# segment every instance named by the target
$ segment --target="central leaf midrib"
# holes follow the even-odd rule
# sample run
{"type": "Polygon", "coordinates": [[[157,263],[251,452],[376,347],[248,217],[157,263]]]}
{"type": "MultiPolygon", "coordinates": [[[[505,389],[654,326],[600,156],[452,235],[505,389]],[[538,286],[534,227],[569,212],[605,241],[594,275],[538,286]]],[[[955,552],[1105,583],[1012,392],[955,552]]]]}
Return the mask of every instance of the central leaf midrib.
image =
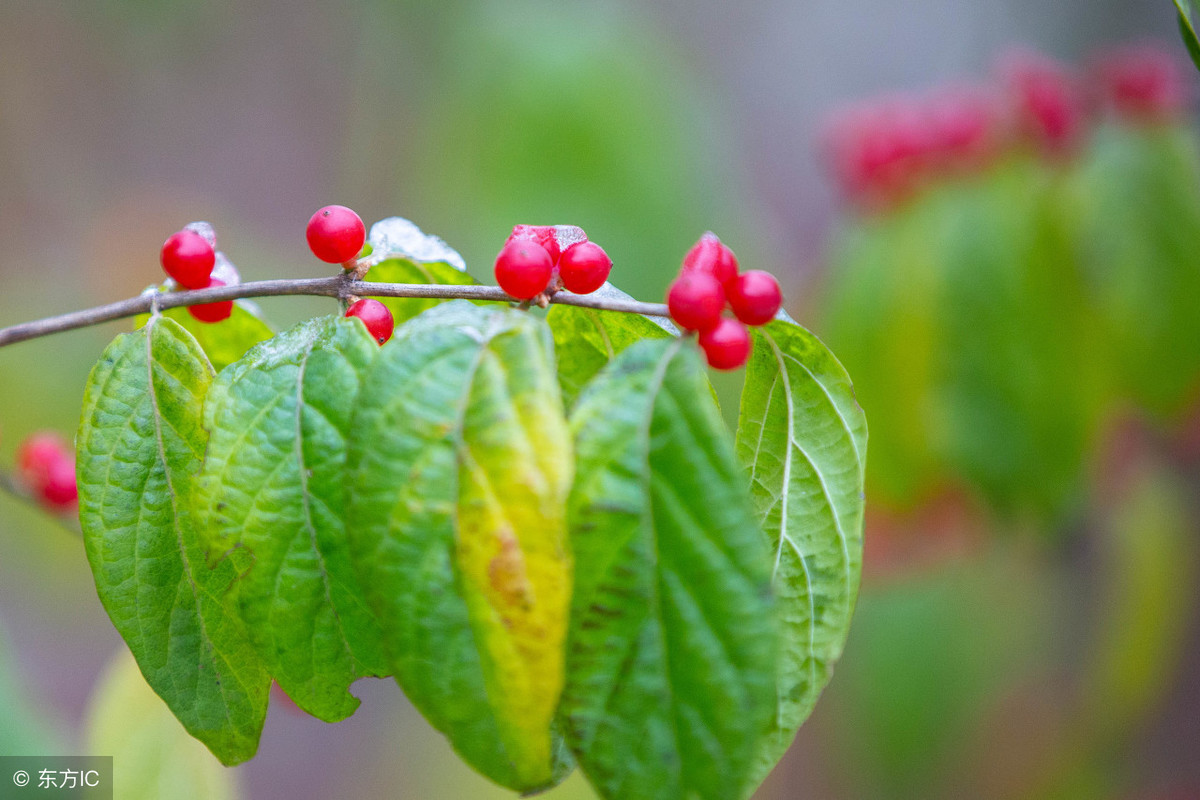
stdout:
{"type": "Polygon", "coordinates": [[[228,725],[236,729],[230,711],[230,705],[215,654],[215,648],[208,633],[205,619],[202,609],[199,589],[192,571],[192,565],[183,540],[182,528],[179,523],[178,499],[167,460],[160,418],[162,414],[154,383],[154,373],[153,338],[157,329],[158,317],[152,317],[145,327],[147,379],[158,455],[163,468],[164,480],[171,500],[172,524],[180,554],[184,574],[189,584],[195,606],[197,623],[200,629],[201,641],[209,656],[220,695],[224,701],[222,706],[228,725]]]}
{"type": "Polygon", "coordinates": [[[304,394],[304,383],[307,365],[316,342],[310,339],[299,362],[296,383],[295,446],[305,528],[309,535],[309,541],[316,556],[324,594],[338,630],[344,651],[349,659],[352,673],[357,674],[356,661],[349,645],[344,627],[333,601],[331,585],[325,558],[318,545],[316,530],[312,517],[305,458],[303,451],[303,412],[305,407],[304,394]]]}
{"type": "MultiPolygon", "coordinates": [[[[682,346],[683,339],[676,339],[664,350],[648,388],[647,394],[646,415],[636,441],[644,447],[642,458],[644,469],[644,494],[643,519],[649,530],[655,576],[652,582],[654,595],[651,601],[660,634],[663,672],[666,677],[666,687],[669,697],[671,730],[676,752],[682,752],[677,706],[670,664],[669,648],[665,634],[666,626],[663,614],[660,567],[659,539],[653,508],[653,494],[650,486],[654,472],[651,462],[652,438],[651,434],[658,395],[662,390],[670,364],[678,354],[682,346]]],[[[677,775],[680,786],[684,788],[687,784],[681,760],[677,775]]]]}
{"type": "MultiPolygon", "coordinates": [[[[494,339],[500,332],[490,325],[488,330],[480,332],[479,339],[466,330],[460,331],[477,350],[464,375],[463,388],[456,411],[453,432],[455,448],[454,499],[452,506],[452,529],[455,533],[451,560],[456,578],[462,577],[458,562],[459,498],[461,483],[459,474],[461,453],[467,448],[465,440],[465,420],[475,376],[494,339]]],[[[469,604],[467,610],[467,628],[477,656],[484,690],[490,706],[492,698],[489,693],[484,656],[484,650],[479,641],[479,633],[471,619],[469,604]]],[[[496,744],[504,759],[512,766],[514,773],[519,772],[511,762],[508,742],[502,725],[496,720],[500,735],[496,744]]]]}

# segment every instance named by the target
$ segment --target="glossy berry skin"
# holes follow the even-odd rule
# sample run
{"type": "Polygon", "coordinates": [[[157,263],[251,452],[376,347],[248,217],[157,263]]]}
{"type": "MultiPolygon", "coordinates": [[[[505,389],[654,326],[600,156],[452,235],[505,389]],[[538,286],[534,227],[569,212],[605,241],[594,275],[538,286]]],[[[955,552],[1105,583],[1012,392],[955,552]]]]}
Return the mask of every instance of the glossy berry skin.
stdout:
{"type": "Polygon", "coordinates": [[[75,474],[75,460],[72,450],[62,437],[53,433],[39,433],[31,436],[18,448],[17,461],[19,478],[46,506],[56,509],[70,508],[76,503],[78,496],[75,474]]]}
{"type": "Polygon", "coordinates": [[[722,318],[716,326],[699,334],[699,344],[705,353],[708,364],[715,369],[722,370],[737,369],[746,363],[751,353],[752,343],[748,329],[742,322],[728,318],[722,318]]]}
{"type": "Polygon", "coordinates": [[[712,274],[695,270],[683,272],[670,286],[666,298],[671,318],[681,327],[687,330],[702,331],[710,329],[720,321],[726,300],[723,287],[712,274]]]}
{"type": "Polygon", "coordinates": [[[319,260],[333,264],[344,264],[355,260],[362,249],[366,238],[365,226],[360,217],[351,209],[337,204],[320,208],[309,220],[306,230],[306,236],[310,249],[319,260]]]}
{"type": "Polygon", "coordinates": [[[729,304],[737,318],[746,325],[757,326],[763,325],[772,320],[781,307],[782,299],[780,287],[773,275],[763,271],[751,270],[739,275],[728,295],[729,304]]]}
{"type": "Polygon", "coordinates": [[[529,300],[545,290],[551,279],[554,267],[552,259],[547,250],[531,238],[517,238],[507,242],[498,255],[495,262],[494,271],[497,282],[506,293],[516,299],[529,300]]]}
{"type": "Polygon", "coordinates": [[[212,246],[204,237],[192,230],[181,230],[171,235],[164,243],[160,252],[160,262],[166,274],[183,287],[189,289],[197,289],[207,286],[215,264],[215,252],[212,246]]]}
{"type": "Polygon", "coordinates": [[[539,226],[521,224],[515,225],[506,243],[521,239],[531,239],[543,247],[550,256],[553,264],[558,264],[561,255],[556,233],[554,226],[539,226]]]}
{"type": "Polygon", "coordinates": [[[706,232],[684,257],[682,269],[686,271],[698,271],[711,273],[727,289],[736,278],[738,273],[738,262],[731,249],[724,245],[714,233],[706,232]]]}
{"type": "Polygon", "coordinates": [[[601,247],[592,242],[581,242],[572,245],[563,252],[558,264],[559,275],[565,288],[576,294],[588,294],[596,291],[607,281],[612,267],[612,261],[601,247]]]}
{"type": "MultiPolygon", "coordinates": [[[[229,300],[190,306],[188,308],[189,313],[200,322],[209,323],[215,323],[223,321],[232,315],[233,307],[233,301],[229,300]]],[[[214,278],[210,280],[207,286],[202,288],[218,288],[226,285],[223,281],[214,278]]]]}
{"type": "Polygon", "coordinates": [[[363,322],[371,336],[381,345],[385,343],[392,337],[394,330],[394,319],[388,308],[380,301],[368,298],[355,301],[346,312],[344,316],[358,318],[363,322]]]}

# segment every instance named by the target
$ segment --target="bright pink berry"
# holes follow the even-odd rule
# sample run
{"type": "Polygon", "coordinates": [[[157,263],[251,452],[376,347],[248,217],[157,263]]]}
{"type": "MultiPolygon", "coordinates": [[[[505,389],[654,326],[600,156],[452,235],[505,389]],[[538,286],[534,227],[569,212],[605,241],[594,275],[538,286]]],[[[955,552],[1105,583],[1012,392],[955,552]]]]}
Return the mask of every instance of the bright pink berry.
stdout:
{"type": "Polygon", "coordinates": [[[696,331],[706,331],[719,323],[726,301],[724,289],[721,284],[711,273],[694,269],[683,271],[680,275],[670,286],[667,295],[667,303],[671,318],[683,329],[696,331]]]}
{"type": "Polygon", "coordinates": [[[563,252],[558,264],[559,275],[566,289],[576,294],[588,294],[596,291],[606,282],[611,271],[612,261],[601,247],[592,242],[581,242],[572,245],[563,252]]]}
{"type": "Polygon", "coordinates": [[[363,246],[366,236],[365,226],[360,217],[351,209],[338,205],[331,205],[320,209],[310,218],[306,230],[307,241],[314,255],[322,261],[334,264],[344,264],[356,259],[363,246]]]}
{"type": "Polygon", "coordinates": [[[1187,93],[1177,60],[1168,52],[1154,46],[1144,46],[1120,50],[1109,55],[1099,66],[1099,79],[1107,100],[1116,112],[1124,118],[1136,121],[1162,121],[1176,117],[1186,107],[1187,93]]]}
{"type": "Polygon", "coordinates": [[[74,454],[63,438],[54,433],[39,433],[31,436],[19,447],[17,455],[18,473],[21,481],[49,507],[58,509],[70,507],[77,501],[78,495],[76,483],[74,454]]]}
{"type": "MultiPolygon", "coordinates": [[[[232,315],[233,307],[233,300],[219,301],[189,306],[188,311],[197,320],[206,323],[215,323],[223,321],[232,315]]],[[[227,285],[222,281],[213,277],[205,288],[217,288],[227,285]]]]}
{"type": "Polygon", "coordinates": [[[772,320],[781,307],[782,299],[778,281],[769,273],[758,270],[751,270],[739,275],[728,295],[729,304],[737,318],[747,325],[758,326],[763,325],[772,320]]]}
{"type": "Polygon", "coordinates": [[[722,243],[716,235],[711,232],[706,232],[684,257],[682,269],[686,271],[698,271],[710,273],[726,288],[737,278],[738,262],[731,249],[722,243]]]}
{"type": "Polygon", "coordinates": [[[715,327],[700,333],[699,344],[704,351],[709,365],[718,370],[731,370],[743,366],[750,356],[752,344],[748,329],[741,321],[723,317],[715,327]]]}
{"type": "Polygon", "coordinates": [[[194,289],[206,287],[215,264],[215,252],[211,244],[197,232],[185,229],[172,234],[164,243],[160,252],[160,262],[165,272],[181,286],[188,289],[194,289]]]}
{"type": "Polygon", "coordinates": [[[553,263],[550,255],[545,248],[531,238],[519,238],[508,241],[498,255],[495,262],[494,271],[497,282],[506,293],[516,299],[529,300],[545,290],[553,275],[553,263]]]}
{"type": "Polygon", "coordinates": [[[345,316],[358,318],[363,322],[371,336],[381,345],[388,341],[392,337],[394,330],[394,319],[388,308],[380,301],[368,298],[355,301],[347,310],[345,316]]]}
{"type": "Polygon", "coordinates": [[[531,239],[543,247],[550,256],[553,264],[557,264],[560,259],[560,248],[554,226],[539,226],[520,224],[514,226],[512,232],[505,243],[520,239],[531,239]]]}

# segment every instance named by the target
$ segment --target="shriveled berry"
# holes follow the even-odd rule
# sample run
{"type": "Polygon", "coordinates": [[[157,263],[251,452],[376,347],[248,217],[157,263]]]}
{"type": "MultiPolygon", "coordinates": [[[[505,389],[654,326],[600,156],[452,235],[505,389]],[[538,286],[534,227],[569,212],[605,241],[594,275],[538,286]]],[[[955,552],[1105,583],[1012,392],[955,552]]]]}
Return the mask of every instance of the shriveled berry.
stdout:
{"type": "Polygon", "coordinates": [[[194,289],[206,287],[215,264],[215,249],[200,233],[185,229],[172,234],[164,243],[160,252],[160,262],[165,272],[181,286],[188,289],[194,289]]]}
{"type": "Polygon", "coordinates": [[[362,249],[366,236],[364,223],[354,211],[344,206],[332,205],[319,209],[309,220],[306,230],[307,241],[314,255],[322,261],[334,264],[344,264],[355,259],[362,249]]]}
{"type": "Polygon", "coordinates": [[[506,243],[519,239],[531,239],[543,247],[550,256],[553,264],[558,264],[561,254],[556,232],[555,226],[539,226],[519,224],[514,226],[512,231],[506,243]]]}
{"type": "MultiPolygon", "coordinates": [[[[189,306],[188,311],[197,320],[206,323],[214,323],[222,321],[230,317],[233,310],[233,300],[219,301],[189,306]]],[[[204,288],[217,288],[227,285],[222,281],[213,277],[204,288]]]]}
{"type": "Polygon", "coordinates": [[[607,280],[611,271],[612,261],[601,247],[592,242],[581,242],[572,245],[563,252],[558,264],[559,274],[566,289],[576,294],[589,294],[599,289],[607,280]]]}
{"type": "Polygon", "coordinates": [[[76,502],[78,495],[75,476],[75,459],[70,445],[56,433],[45,432],[32,435],[18,447],[17,460],[19,480],[48,507],[58,509],[70,507],[76,502]]]}
{"type": "Polygon", "coordinates": [[[546,289],[553,272],[553,261],[546,249],[531,238],[519,238],[508,241],[498,255],[495,262],[494,271],[497,282],[509,296],[522,300],[531,299],[546,289]]]}
{"type": "Polygon", "coordinates": [[[392,337],[394,330],[394,319],[389,309],[380,301],[369,298],[365,298],[356,301],[347,310],[345,316],[358,318],[363,322],[371,336],[381,345],[388,341],[392,337]]]}
{"type": "Polygon", "coordinates": [[[740,321],[748,325],[759,326],[772,320],[781,307],[782,299],[779,284],[771,274],[760,270],[751,270],[739,275],[728,295],[728,299],[733,312],[740,321]]]}
{"type": "Polygon", "coordinates": [[[684,257],[682,269],[686,271],[695,270],[711,274],[727,289],[736,278],[738,271],[738,262],[731,249],[722,243],[716,235],[711,232],[706,232],[684,257]]]}
{"type": "Polygon", "coordinates": [[[699,336],[699,344],[704,351],[709,365],[715,369],[730,370],[743,366],[750,356],[752,344],[748,329],[741,321],[723,317],[715,327],[703,332],[699,336]]]}
{"type": "Polygon", "coordinates": [[[725,295],[723,287],[711,273],[695,270],[685,270],[670,286],[667,295],[667,303],[671,317],[680,327],[689,330],[702,331],[710,329],[718,323],[725,305],[725,295]]]}

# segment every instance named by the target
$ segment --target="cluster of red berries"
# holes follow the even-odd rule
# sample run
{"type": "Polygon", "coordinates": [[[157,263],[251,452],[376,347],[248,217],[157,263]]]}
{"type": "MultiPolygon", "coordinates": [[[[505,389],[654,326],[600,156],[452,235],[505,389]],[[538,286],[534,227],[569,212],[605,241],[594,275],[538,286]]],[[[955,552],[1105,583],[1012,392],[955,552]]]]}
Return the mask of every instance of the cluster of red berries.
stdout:
{"type": "Polygon", "coordinates": [[[723,370],[735,369],[745,364],[750,355],[752,344],[747,325],[763,326],[778,314],[782,301],[779,283],[767,272],[752,270],[741,273],[734,252],[709,231],[685,255],[679,275],[669,288],[666,299],[671,318],[683,329],[700,333],[698,339],[710,366],[723,370]],[[724,316],[726,307],[732,310],[735,318],[724,316]]]}
{"type": "Polygon", "coordinates": [[[575,294],[589,294],[601,288],[608,279],[613,262],[600,246],[588,240],[582,229],[575,226],[550,226],[516,225],[495,260],[494,272],[498,285],[510,296],[519,300],[531,300],[541,294],[565,289],[575,294]]]}
{"type": "MultiPolygon", "coordinates": [[[[338,205],[330,205],[320,209],[311,216],[306,228],[306,236],[310,249],[319,260],[332,264],[340,264],[347,269],[353,269],[366,241],[366,228],[360,216],[350,208],[338,205]]],[[[344,316],[361,320],[370,334],[381,346],[389,340],[394,332],[394,319],[389,309],[379,300],[364,298],[351,303],[344,316]]]]}
{"type": "Polygon", "coordinates": [[[74,453],[69,444],[56,432],[40,432],[32,435],[21,444],[17,452],[17,478],[20,484],[50,510],[63,511],[74,508],[78,499],[74,453]]]}
{"type": "MultiPolygon", "coordinates": [[[[228,281],[212,276],[217,262],[215,240],[210,227],[204,224],[194,224],[171,235],[162,246],[160,253],[160,262],[166,274],[181,288],[194,290],[227,286],[228,281]]],[[[229,317],[234,309],[232,300],[188,306],[189,313],[199,321],[207,323],[219,322],[229,317]]]]}
{"type": "Polygon", "coordinates": [[[1110,110],[1120,119],[1137,124],[1151,124],[1175,120],[1184,109],[1187,98],[1178,62],[1168,51],[1150,46],[1115,51],[1097,60],[1086,79],[1050,57],[1028,52],[1010,53],[998,61],[997,80],[991,85],[961,85],[940,88],[921,96],[895,96],[849,108],[835,115],[826,132],[826,147],[836,178],[847,195],[864,206],[890,205],[907,196],[929,178],[982,168],[1011,146],[1033,146],[1054,157],[1071,153],[1082,139],[1091,116],[1098,110],[1110,110]]]}

